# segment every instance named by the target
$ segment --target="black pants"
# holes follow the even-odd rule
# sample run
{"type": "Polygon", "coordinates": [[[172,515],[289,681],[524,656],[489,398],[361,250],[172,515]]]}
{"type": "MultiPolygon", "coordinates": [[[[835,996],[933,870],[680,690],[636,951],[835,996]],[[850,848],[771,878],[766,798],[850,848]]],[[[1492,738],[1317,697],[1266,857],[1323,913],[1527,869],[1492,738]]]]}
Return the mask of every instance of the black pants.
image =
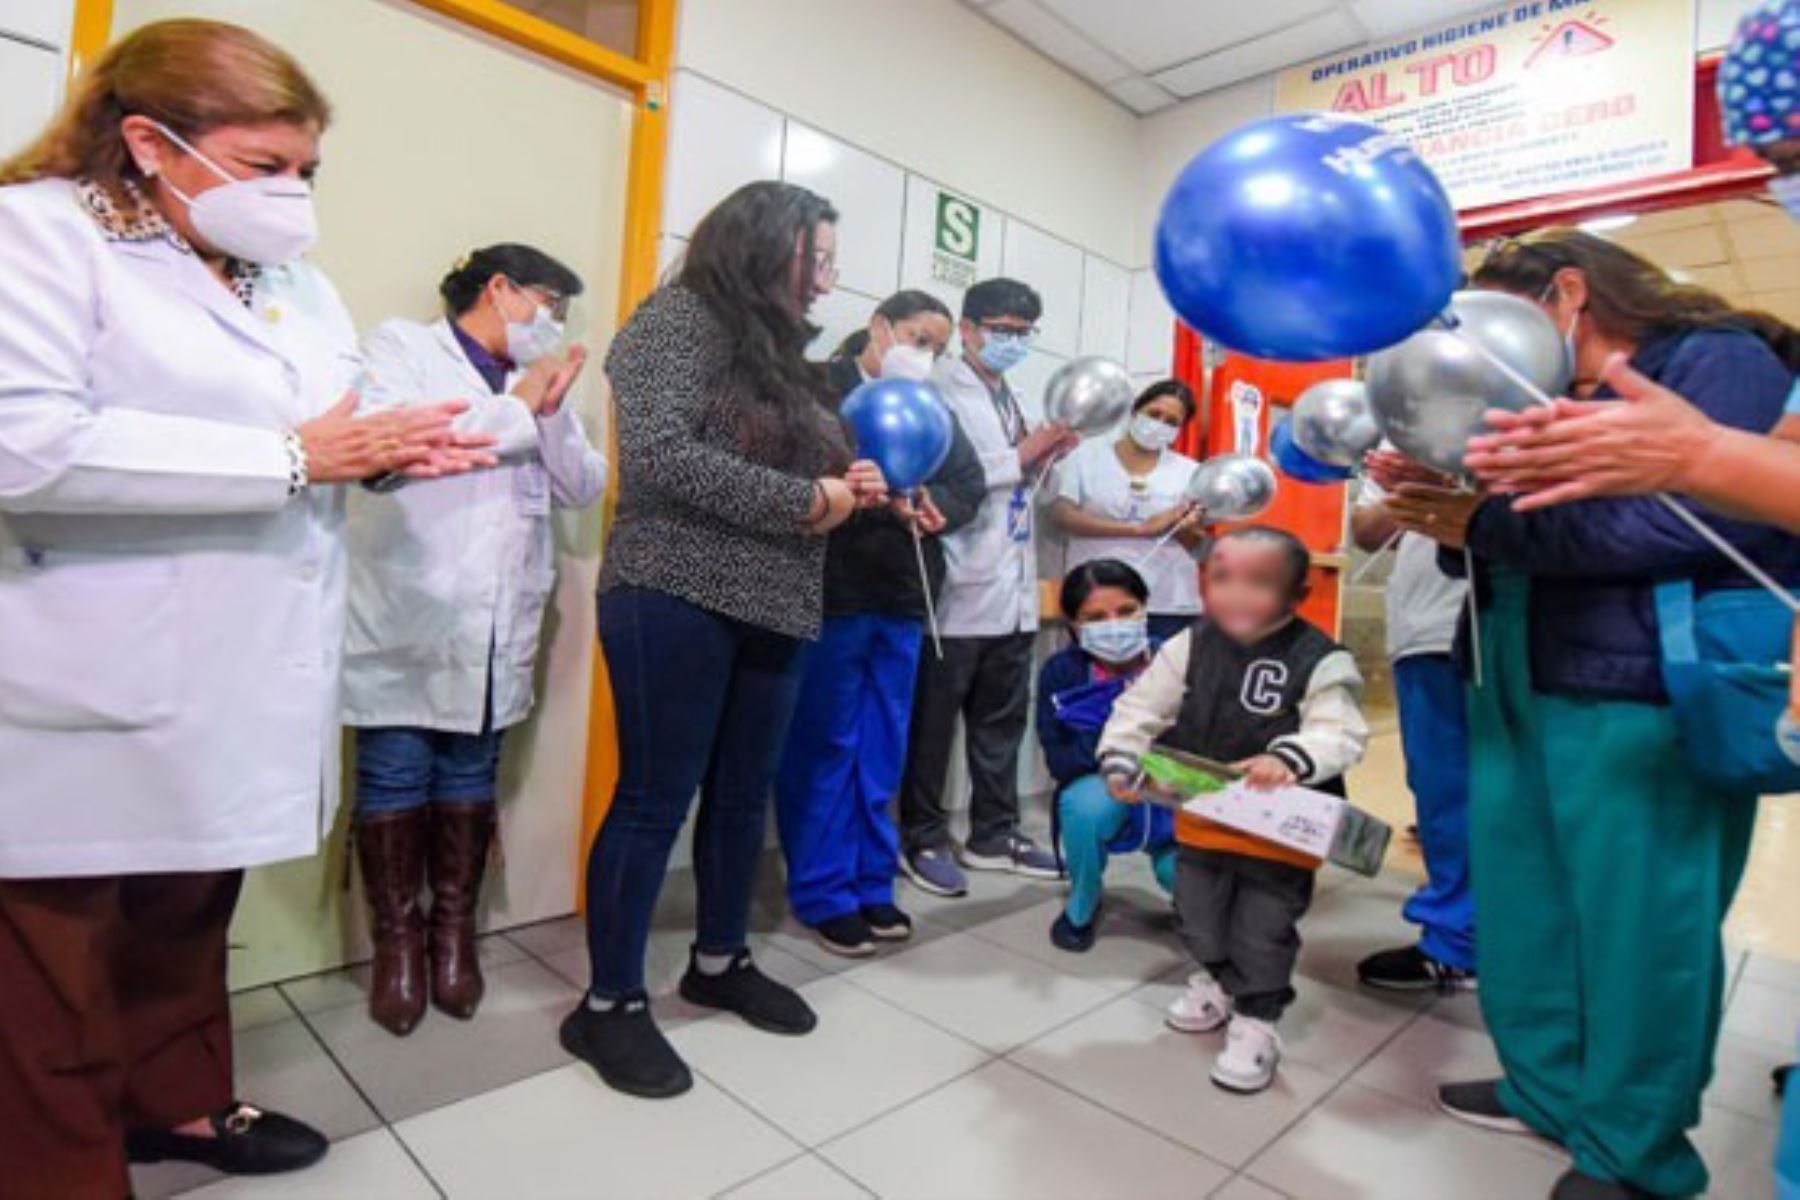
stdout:
{"type": "Polygon", "coordinates": [[[902,837],[907,852],[944,847],[950,839],[944,793],[958,716],[964,719],[966,755],[972,790],[970,841],[978,845],[1015,831],[1018,823],[1018,762],[1030,708],[1029,691],[1035,636],[1029,632],[990,637],[944,638],[942,661],[928,644],[922,652],[912,718],[912,733],[900,805],[902,837]]]}
{"type": "Polygon", "coordinates": [[[1292,864],[1183,845],[1178,852],[1175,898],[1181,938],[1194,959],[1208,969],[1233,1001],[1236,1013],[1254,1019],[1275,1022],[1295,997],[1292,978],[1301,942],[1296,925],[1311,905],[1316,872],[1292,864]]]}

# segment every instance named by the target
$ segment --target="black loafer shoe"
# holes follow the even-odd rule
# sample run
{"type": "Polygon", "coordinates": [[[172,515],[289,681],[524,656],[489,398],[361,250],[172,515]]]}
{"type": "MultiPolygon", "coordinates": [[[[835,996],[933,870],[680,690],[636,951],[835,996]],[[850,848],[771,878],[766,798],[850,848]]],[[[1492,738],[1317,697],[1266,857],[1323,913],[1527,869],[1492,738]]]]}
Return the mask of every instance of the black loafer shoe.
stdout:
{"type": "Polygon", "coordinates": [[[607,1085],[620,1092],[643,1098],[659,1099],[675,1097],[692,1089],[692,1073],[653,1021],[646,996],[638,995],[619,1000],[608,1010],[591,1009],[585,997],[563,1021],[559,1032],[560,1042],[567,1052],[592,1066],[607,1085]]]}
{"type": "Polygon", "coordinates": [[[1550,1200],[1660,1200],[1653,1194],[1625,1182],[1600,1179],[1571,1168],[1558,1181],[1554,1187],[1550,1200]]]}
{"type": "Polygon", "coordinates": [[[1096,939],[1098,915],[1085,926],[1076,926],[1065,913],[1058,915],[1050,930],[1050,941],[1059,949],[1073,953],[1083,953],[1091,949],[1096,939]]]}
{"type": "Polygon", "coordinates": [[[130,1163],[181,1161],[199,1163],[229,1175],[272,1175],[304,1169],[320,1161],[329,1151],[329,1142],[322,1134],[298,1120],[238,1102],[207,1117],[216,1136],[204,1137],[181,1134],[166,1130],[133,1130],[126,1133],[126,1149],[130,1163]]]}
{"type": "Polygon", "coordinates": [[[744,951],[722,972],[712,976],[699,970],[691,954],[689,967],[679,985],[679,994],[689,1002],[701,1006],[735,1012],[751,1025],[768,1032],[792,1036],[806,1034],[816,1027],[817,1017],[797,992],[763,974],[754,964],[748,951],[744,951]]]}

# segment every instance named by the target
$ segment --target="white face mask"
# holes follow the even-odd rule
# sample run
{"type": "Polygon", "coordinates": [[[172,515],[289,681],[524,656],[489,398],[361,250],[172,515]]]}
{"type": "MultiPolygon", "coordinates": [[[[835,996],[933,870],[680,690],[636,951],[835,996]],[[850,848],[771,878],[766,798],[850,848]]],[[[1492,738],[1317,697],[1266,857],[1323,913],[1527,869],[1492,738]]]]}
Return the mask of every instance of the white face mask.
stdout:
{"type": "Polygon", "coordinates": [[[190,198],[165,178],[165,186],[187,206],[194,229],[211,247],[226,255],[261,266],[277,266],[298,258],[317,241],[318,231],[310,184],[290,176],[260,176],[239,180],[165,126],[154,123],[167,138],[226,182],[190,198]]]}
{"type": "Polygon", "coordinates": [[[1179,429],[1147,414],[1141,412],[1132,418],[1128,427],[1128,436],[1137,446],[1146,451],[1159,452],[1168,448],[1176,439],[1179,429]]]}
{"type": "Polygon", "coordinates": [[[506,321],[507,356],[516,364],[525,366],[555,351],[563,340],[564,326],[553,317],[548,308],[533,303],[533,317],[527,322],[506,321]]]}
{"type": "Polygon", "coordinates": [[[935,363],[935,357],[930,350],[922,347],[896,342],[882,354],[879,373],[881,378],[894,378],[924,381],[929,379],[935,363]]]}

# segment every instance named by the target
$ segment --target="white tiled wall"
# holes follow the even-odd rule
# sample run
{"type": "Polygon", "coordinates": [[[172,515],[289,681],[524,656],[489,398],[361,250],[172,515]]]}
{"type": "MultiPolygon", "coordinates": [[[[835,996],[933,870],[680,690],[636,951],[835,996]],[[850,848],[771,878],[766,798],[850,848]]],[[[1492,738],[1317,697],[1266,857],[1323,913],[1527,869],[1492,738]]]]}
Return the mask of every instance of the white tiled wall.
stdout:
{"type": "Polygon", "coordinates": [[[0,0],[0,157],[8,156],[20,149],[42,129],[60,101],[66,68],[65,52],[73,20],[73,0],[0,0]]]}
{"type": "MultiPolygon", "coordinates": [[[[662,262],[666,269],[683,248],[685,237],[710,206],[752,179],[781,177],[809,187],[830,199],[839,211],[839,287],[815,306],[812,319],[826,330],[813,347],[822,358],[850,331],[863,325],[874,305],[900,287],[923,287],[959,311],[963,289],[932,277],[933,238],[939,195],[947,187],[689,71],[681,70],[674,85],[662,262]]],[[[1148,377],[1169,371],[1173,320],[1145,271],[1143,283],[1125,267],[969,197],[982,210],[975,276],[1011,275],[1031,284],[1045,297],[1039,345],[1013,378],[1017,389],[1033,396],[1056,367],[1077,354],[1099,354],[1125,362],[1134,373],[1148,377]]]]}

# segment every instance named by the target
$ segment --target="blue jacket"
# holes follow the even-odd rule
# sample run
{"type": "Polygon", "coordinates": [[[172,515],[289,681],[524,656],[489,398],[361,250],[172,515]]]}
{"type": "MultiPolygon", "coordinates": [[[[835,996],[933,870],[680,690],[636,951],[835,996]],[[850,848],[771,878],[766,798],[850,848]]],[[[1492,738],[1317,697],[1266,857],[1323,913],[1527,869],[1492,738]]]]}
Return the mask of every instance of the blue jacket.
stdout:
{"type": "MultiPolygon", "coordinates": [[[[1566,696],[1666,703],[1653,598],[1654,584],[1671,579],[1693,579],[1699,591],[1755,585],[1653,497],[1593,499],[1523,514],[1514,512],[1507,498],[1483,502],[1470,525],[1467,542],[1476,559],[1478,596],[1484,597],[1487,568],[1507,568],[1530,576],[1529,635],[1531,678],[1537,690],[1566,696]]],[[[1721,424],[1761,433],[1772,429],[1781,417],[1793,380],[1787,368],[1762,340],[1740,329],[1714,328],[1646,338],[1631,361],[1633,368],[1681,395],[1721,424]]],[[[1800,580],[1800,539],[1765,526],[1732,520],[1695,508],[1715,529],[1783,583],[1800,580]]],[[[1462,554],[1446,551],[1440,558],[1447,572],[1462,574],[1462,554]]],[[[1458,635],[1458,660],[1468,663],[1467,614],[1458,635]]]]}
{"type": "MultiPolygon", "coordinates": [[[[1045,662],[1038,678],[1036,725],[1038,737],[1050,771],[1060,790],[1080,778],[1098,773],[1097,749],[1101,728],[1078,727],[1058,716],[1057,696],[1095,683],[1091,657],[1075,645],[1064,647],[1045,662]]],[[[1153,851],[1174,842],[1174,813],[1166,808],[1144,804],[1133,806],[1124,824],[1109,843],[1109,849],[1121,853],[1142,847],[1153,851]]]]}

